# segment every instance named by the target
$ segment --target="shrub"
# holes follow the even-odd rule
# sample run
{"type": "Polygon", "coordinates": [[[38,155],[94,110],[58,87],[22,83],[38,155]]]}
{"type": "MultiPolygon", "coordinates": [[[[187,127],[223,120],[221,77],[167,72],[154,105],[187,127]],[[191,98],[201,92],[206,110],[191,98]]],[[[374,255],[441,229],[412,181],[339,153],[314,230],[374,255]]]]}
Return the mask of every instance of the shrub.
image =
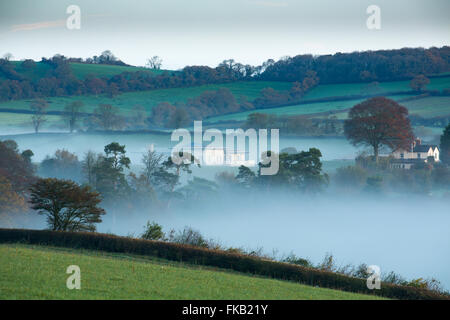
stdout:
{"type": "Polygon", "coordinates": [[[291,254],[281,261],[283,262],[298,265],[309,268],[313,267],[312,263],[308,260],[303,258],[298,257],[294,254],[291,254]]]}
{"type": "Polygon", "coordinates": [[[162,226],[158,224],[155,222],[149,223],[151,222],[147,222],[147,224],[145,227],[144,233],[141,236],[142,239],[151,240],[160,240],[164,239],[165,235],[163,231],[162,230],[162,226]]]}
{"type": "Polygon", "coordinates": [[[208,242],[199,231],[198,231],[186,226],[183,230],[176,232],[178,233],[172,232],[167,240],[167,241],[176,243],[181,244],[189,245],[197,247],[207,248],[209,247],[208,242]]]}

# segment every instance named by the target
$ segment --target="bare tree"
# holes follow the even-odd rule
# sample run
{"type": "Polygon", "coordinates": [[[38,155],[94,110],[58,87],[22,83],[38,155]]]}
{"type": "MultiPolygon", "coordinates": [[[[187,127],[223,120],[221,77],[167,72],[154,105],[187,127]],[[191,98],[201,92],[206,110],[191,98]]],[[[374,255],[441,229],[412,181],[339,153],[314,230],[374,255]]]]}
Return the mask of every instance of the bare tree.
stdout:
{"type": "Polygon", "coordinates": [[[125,120],[123,116],[119,115],[119,110],[118,108],[108,104],[101,104],[93,111],[93,117],[94,123],[98,125],[101,129],[106,130],[118,130],[122,129],[125,125],[125,120]]]}
{"type": "Polygon", "coordinates": [[[33,114],[31,119],[35,130],[35,133],[38,133],[41,126],[46,120],[46,109],[48,108],[48,104],[46,100],[42,99],[37,99],[32,102],[30,107],[33,114]]]}
{"type": "Polygon", "coordinates": [[[147,58],[147,62],[146,66],[151,69],[160,70],[162,65],[162,59],[158,56],[153,56],[152,58],[148,59],[147,58]]]}
{"type": "Polygon", "coordinates": [[[63,118],[65,119],[69,126],[70,133],[72,133],[74,130],[76,126],[77,122],[81,115],[81,113],[80,112],[83,106],[84,105],[82,101],[75,101],[68,103],[65,107],[65,113],[63,114],[63,118]]]}
{"type": "Polygon", "coordinates": [[[154,152],[153,144],[150,149],[144,154],[142,160],[142,164],[144,165],[144,169],[142,173],[146,178],[147,182],[147,183],[151,184],[152,177],[157,170],[159,170],[159,168],[161,164],[163,159],[163,154],[158,154],[155,150],[154,152]]]}
{"type": "Polygon", "coordinates": [[[10,53],[8,52],[3,55],[3,59],[6,59],[4,60],[10,61],[13,57],[14,56],[10,53]]]}
{"type": "Polygon", "coordinates": [[[97,168],[99,164],[100,159],[100,155],[94,152],[89,150],[85,155],[85,156],[82,162],[82,169],[85,176],[89,185],[96,187],[95,171],[97,168]]]}

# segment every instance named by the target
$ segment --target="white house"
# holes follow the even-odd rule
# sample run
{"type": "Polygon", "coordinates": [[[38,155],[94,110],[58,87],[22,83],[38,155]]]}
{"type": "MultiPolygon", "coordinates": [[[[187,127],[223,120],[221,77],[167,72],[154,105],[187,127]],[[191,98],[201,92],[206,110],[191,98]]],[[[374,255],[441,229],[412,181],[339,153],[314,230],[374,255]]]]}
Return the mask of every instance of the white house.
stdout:
{"type": "Polygon", "coordinates": [[[435,162],[439,162],[439,149],[437,145],[432,145],[422,144],[420,139],[416,139],[412,144],[410,149],[408,150],[401,149],[393,152],[392,155],[394,159],[391,163],[391,167],[395,168],[410,169],[414,164],[423,163],[427,163],[431,156],[435,162]]]}

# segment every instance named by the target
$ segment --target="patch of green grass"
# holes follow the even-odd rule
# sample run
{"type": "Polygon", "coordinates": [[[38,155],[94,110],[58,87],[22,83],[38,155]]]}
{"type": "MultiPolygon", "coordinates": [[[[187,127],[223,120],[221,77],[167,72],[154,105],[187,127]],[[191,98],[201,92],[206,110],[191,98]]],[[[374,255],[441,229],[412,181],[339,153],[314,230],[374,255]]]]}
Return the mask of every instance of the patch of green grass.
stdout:
{"type": "MultiPolygon", "coordinates": [[[[240,82],[183,88],[162,89],[147,91],[129,92],[110,98],[104,95],[94,96],[95,95],[83,96],[61,97],[55,97],[47,98],[49,105],[49,110],[59,111],[64,109],[64,106],[68,103],[76,100],[83,101],[85,105],[84,112],[91,112],[100,104],[110,104],[120,108],[122,114],[126,115],[134,106],[138,105],[142,106],[149,111],[160,102],[185,102],[189,99],[198,96],[205,91],[210,90],[216,90],[220,88],[227,88],[237,97],[244,95],[250,100],[257,98],[260,94],[261,89],[268,87],[272,87],[278,90],[288,90],[292,85],[287,82],[270,82],[249,81],[245,82],[240,82]]],[[[0,108],[29,109],[31,100],[19,100],[0,103],[0,108]]]]}
{"type": "MultiPolygon", "coordinates": [[[[261,109],[213,117],[206,119],[210,123],[222,121],[245,121],[248,115],[255,112],[277,115],[312,115],[316,113],[324,113],[320,115],[314,115],[315,118],[325,118],[332,115],[341,120],[347,118],[347,110],[363,100],[363,99],[354,100],[331,102],[326,102],[303,104],[281,107],[261,109]]],[[[450,97],[444,96],[438,97],[428,97],[404,102],[400,101],[400,104],[408,108],[410,114],[415,114],[427,118],[432,117],[450,115],[450,97]]],[[[386,97],[397,101],[406,98],[410,98],[412,95],[395,95],[386,97]]]]}
{"type": "MultiPolygon", "coordinates": [[[[367,85],[367,83],[346,83],[344,84],[333,84],[319,85],[308,92],[304,97],[304,99],[314,99],[339,96],[353,95],[368,94],[364,89],[367,85]]],[[[411,90],[409,85],[410,81],[394,81],[390,82],[380,82],[378,94],[382,95],[383,93],[399,91],[407,91],[411,90]]],[[[445,77],[441,78],[430,78],[430,83],[426,88],[430,90],[442,90],[450,87],[450,77],[445,77]]]]}
{"type": "MultiPolygon", "coordinates": [[[[31,119],[32,115],[30,114],[11,113],[5,112],[0,112],[0,128],[13,127],[27,127],[31,128],[32,126],[31,119]]],[[[51,127],[57,124],[63,124],[62,120],[60,116],[52,115],[47,115],[46,120],[41,127],[46,128],[51,127]]]]}
{"type": "MultiPolygon", "coordinates": [[[[166,72],[173,72],[169,70],[155,70],[142,67],[109,65],[97,64],[70,63],[71,70],[76,77],[80,79],[84,79],[89,75],[93,75],[100,78],[109,78],[115,75],[125,72],[129,72],[144,71],[156,75],[166,72]]],[[[35,81],[46,76],[48,72],[52,69],[48,64],[41,62],[36,62],[36,67],[31,70],[26,70],[21,67],[22,61],[10,61],[14,66],[15,71],[29,79],[35,81]]],[[[2,79],[2,75],[0,75],[0,79],[2,79]]]]}
{"type": "Polygon", "coordinates": [[[433,117],[449,115],[450,113],[450,97],[446,96],[439,97],[428,97],[420,99],[403,102],[401,104],[408,108],[410,114],[416,114],[426,118],[433,117]]]}
{"type": "Polygon", "coordinates": [[[215,269],[169,262],[161,260],[129,255],[109,254],[84,250],[73,250],[39,246],[17,245],[7,245],[1,244],[0,251],[0,299],[379,299],[378,297],[302,285],[292,282],[269,279],[215,269]],[[68,290],[65,282],[69,276],[66,272],[68,265],[78,265],[81,271],[81,290],[68,290]]]}
{"type": "Polygon", "coordinates": [[[71,63],[70,65],[73,73],[77,78],[82,79],[86,78],[90,74],[100,78],[104,77],[109,78],[115,75],[125,72],[131,72],[142,71],[150,73],[154,75],[160,74],[167,70],[158,70],[150,69],[142,67],[128,66],[107,65],[95,64],[71,63]]]}

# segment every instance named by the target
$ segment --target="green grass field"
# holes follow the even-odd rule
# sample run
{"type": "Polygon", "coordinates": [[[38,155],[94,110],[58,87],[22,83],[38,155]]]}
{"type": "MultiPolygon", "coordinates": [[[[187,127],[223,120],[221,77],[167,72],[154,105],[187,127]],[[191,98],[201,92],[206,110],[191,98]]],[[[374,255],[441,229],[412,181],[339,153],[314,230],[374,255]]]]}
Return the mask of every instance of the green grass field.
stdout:
{"type": "MultiPolygon", "coordinates": [[[[160,102],[184,102],[191,98],[198,96],[205,91],[210,90],[216,90],[220,88],[227,88],[237,97],[244,95],[250,100],[252,100],[259,96],[261,89],[268,87],[272,87],[278,90],[288,90],[292,84],[285,82],[259,82],[254,81],[250,82],[239,82],[223,84],[198,86],[197,87],[165,89],[124,93],[113,98],[109,98],[103,95],[95,96],[53,97],[47,99],[49,103],[49,110],[57,111],[62,110],[69,101],[79,100],[85,103],[84,112],[90,112],[100,104],[111,104],[120,108],[123,114],[127,114],[134,106],[138,105],[142,106],[149,111],[160,102]]],[[[30,108],[30,100],[19,100],[0,103],[0,108],[26,109],[30,108]]]]}
{"type": "MultiPolygon", "coordinates": [[[[155,70],[142,67],[128,66],[105,65],[95,64],[71,63],[70,64],[73,73],[77,78],[82,79],[86,78],[86,76],[91,75],[102,78],[103,77],[109,78],[115,75],[119,74],[123,72],[130,72],[143,71],[148,72],[154,75],[162,73],[166,71],[173,72],[169,70],[155,70]]],[[[30,71],[25,69],[21,67],[22,61],[10,61],[14,66],[15,71],[28,78],[34,81],[45,76],[48,71],[52,68],[47,64],[40,62],[36,62],[36,68],[30,71]]],[[[0,74],[0,80],[2,77],[0,74]]]]}
{"type": "MultiPolygon", "coordinates": [[[[319,85],[307,93],[304,98],[307,99],[315,99],[329,97],[351,95],[357,95],[366,93],[364,89],[367,85],[366,83],[348,83],[344,84],[335,84],[319,85]]],[[[387,92],[404,91],[408,91],[412,89],[409,86],[410,81],[395,81],[391,82],[383,82],[379,83],[379,91],[376,93],[382,94],[387,92]]],[[[450,77],[446,77],[442,78],[431,78],[430,83],[426,88],[430,90],[442,90],[450,87],[450,77]]]]}
{"type": "Polygon", "coordinates": [[[85,250],[76,250],[38,246],[1,244],[0,249],[0,299],[297,299],[332,299],[345,300],[380,299],[374,296],[357,294],[335,290],[302,285],[291,282],[258,277],[216,269],[171,262],[147,257],[104,253],[85,250]],[[68,265],[78,265],[81,271],[81,290],[68,290],[65,282],[69,276],[66,272],[68,265]]]}
{"type": "MultiPolygon", "coordinates": [[[[15,128],[23,127],[29,129],[32,127],[31,118],[31,114],[10,113],[4,112],[0,112],[0,129],[15,128]]],[[[43,129],[53,128],[61,126],[65,128],[67,127],[63,122],[61,116],[51,115],[46,115],[46,122],[42,126],[43,129]]]]}

